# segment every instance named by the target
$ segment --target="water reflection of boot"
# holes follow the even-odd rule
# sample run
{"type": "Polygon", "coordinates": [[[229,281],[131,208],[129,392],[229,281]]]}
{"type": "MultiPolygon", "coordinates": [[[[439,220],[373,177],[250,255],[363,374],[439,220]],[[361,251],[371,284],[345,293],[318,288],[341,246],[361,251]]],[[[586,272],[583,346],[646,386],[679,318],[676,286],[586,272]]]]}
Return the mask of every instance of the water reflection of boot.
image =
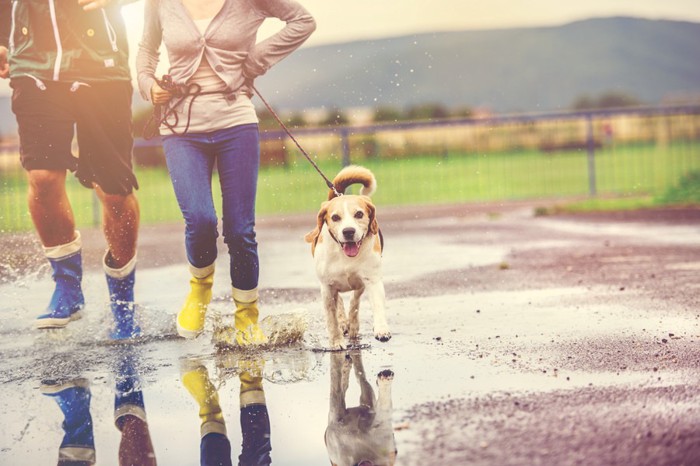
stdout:
{"type": "Polygon", "coordinates": [[[241,366],[244,370],[239,374],[240,384],[240,418],[242,433],[242,451],[239,457],[239,466],[266,466],[271,464],[271,447],[270,424],[262,382],[263,378],[262,360],[250,362],[250,367],[241,366]]]}
{"type": "Polygon", "coordinates": [[[63,413],[64,419],[62,426],[64,433],[64,437],[59,449],[59,465],[94,465],[96,460],[92,419],[90,413],[90,401],[91,397],[88,379],[79,378],[63,383],[48,381],[41,382],[41,393],[54,399],[63,413]]]}
{"type": "Polygon", "coordinates": [[[199,408],[201,442],[200,443],[200,462],[202,466],[226,466],[231,465],[231,448],[227,435],[226,428],[216,389],[210,380],[207,369],[201,362],[194,360],[182,360],[181,365],[181,377],[182,383],[197,403],[199,408]]]}
{"type": "Polygon", "coordinates": [[[117,367],[117,377],[115,387],[115,407],[114,414],[115,424],[122,434],[119,448],[119,465],[155,466],[156,462],[154,451],[147,422],[145,407],[140,378],[136,368],[136,357],[128,346],[119,356],[120,357],[117,367]]]}

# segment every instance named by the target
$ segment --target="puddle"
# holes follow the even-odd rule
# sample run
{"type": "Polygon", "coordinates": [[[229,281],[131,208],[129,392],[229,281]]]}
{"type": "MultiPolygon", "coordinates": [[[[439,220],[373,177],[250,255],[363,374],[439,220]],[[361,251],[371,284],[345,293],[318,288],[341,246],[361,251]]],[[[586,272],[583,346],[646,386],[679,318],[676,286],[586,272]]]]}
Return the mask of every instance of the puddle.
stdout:
{"type": "MultiPolygon", "coordinates": [[[[387,344],[372,340],[369,303],[363,298],[360,314],[363,349],[346,353],[313,351],[325,345],[326,333],[311,256],[306,245],[300,245],[304,229],[269,239],[261,250],[261,280],[272,299],[260,309],[263,316],[284,316],[301,307],[307,313],[291,344],[256,352],[216,351],[211,318],[202,337],[187,342],[176,336],[174,317],[185,296],[182,287],[188,279],[186,266],[138,269],[136,291],[144,339],[132,345],[113,345],[106,339],[111,319],[103,274],[86,272],[83,283],[87,304],[83,319],[60,331],[38,333],[30,327],[52,289],[47,277],[29,276],[16,283],[0,284],[2,298],[0,397],[6,400],[0,437],[0,464],[48,464],[58,462],[66,411],[61,409],[61,391],[85,409],[68,415],[82,426],[89,411],[94,442],[72,439],[74,446],[84,442],[83,454],[93,451],[100,465],[119,464],[120,449],[140,445],[134,451],[169,466],[199,464],[203,433],[219,433],[206,442],[205,452],[221,452],[211,445],[230,443],[232,462],[252,445],[270,453],[274,465],[329,464],[329,458],[358,463],[361,454],[384,459],[398,447],[397,465],[410,464],[412,427],[406,419],[410,410],[425,403],[475,399],[496,394],[541,394],[598,389],[656,388],[700,383],[691,357],[699,351],[700,322],[694,314],[645,298],[641,290],[611,293],[611,287],[572,287],[531,290],[458,293],[387,300],[387,314],[393,337],[387,344]],[[134,429],[118,429],[115,425],[115,416],[130,412],[134,429]],[[330,422],[332,432],[329,449],[324,438],[330,422]],[[661,364],[651,367],[658,346],[661,364]],[[299,291],[289,300],[284,293],[289,288],[299,291]],[[341,426],[359,426],[351,436],[341,426]],[[638,348],[644,348],[641,364],[636,362],[638,348]]],[[[500,263],[508,248],[457,244],[447,234],[423,235],[419,233],[387,238],[385,282],[408,283],[433,272],[500,263]]],[[[606,233],[653,238],[686,237],[692,229],[666,229],[664,235],[632,226],[600,229],[545,220],[547,226],[577,233],[606,233]]],[[[224,316],[232,311],[226,265],[217,266],[211,314],[224,316]]],[[[522,249],[548,241],[565,246],[572,240],[539,238],[523,243],[522,249]]],[[[696,271],[696,261],[671,266],[696,271]]],[[[646,255],[623,259],[646,263],[646,255]]]]}

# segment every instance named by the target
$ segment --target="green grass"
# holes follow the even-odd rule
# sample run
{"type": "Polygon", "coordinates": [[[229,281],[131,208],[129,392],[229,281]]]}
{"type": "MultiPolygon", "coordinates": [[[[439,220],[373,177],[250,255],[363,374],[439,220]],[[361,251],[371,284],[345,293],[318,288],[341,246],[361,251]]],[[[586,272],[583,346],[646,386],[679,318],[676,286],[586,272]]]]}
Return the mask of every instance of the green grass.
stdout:
{"type": "Polygon", "coordinates": [[[679,183],[666,189],[660,196],[644,196],[593,198],[581,201],[571,202],[553,207],[541,207],[536,210],[536,215],[547,215],[556,211],[575,212],[611,211],[633,210],[659,207],[700,206],[700,171],[693,171],[682,177],[679,183]]]}
{"type": "MultiPolygon", "coordinates": [[[[588,156],[585,151],[564,152],[547,155],[536,151],[515,152],[482,154],[458,153],[417,156],[409,158],[375,158],[354,161],[371,169],[377,177],[378,188],[374,198],[379,205],[405,205],[544,198],[549,199],[589,196],[588,156]]],[[[588,200],[588,209],[599,209],[611,205],[608,199],[613,197],[616,208],[636,208],[651,202],[671,202],[674,195],[695,203],[700,202],[697,193],[697,180],[687,187],[680,182],[691,173],[700,170],[700,142],[676,142],[664,145],[642,144],[614,147],[597,151],[595,160],[597,196],[588,200]],[[678,186],[681,194],[673,194],[669,190],[678,186]]],[[[260,172],[258,188],[257,215],[314,212],[327,195],[325,183],[301,154],[291,153],[287,167],[263,167],[260,172]]],[[[140,185],[139,196],[143,223],[180,221],[181,217],[167,172],[164,168],[138,168],[137,173],[140,185]]],[[[0,174],[0,231],[30,230],[31,225],[26,206],[26,176],[20,171],[0,174]]],[[[68,190],[78,225],[91,225],[100,220],[94,195],[70,177],[68,190]]],[[[337,157],[328,157],[319,163],[323,172],[331,179],[342,166],[337,157]]],[[[215,202],[220,213],[220,192],[216,176],[213,183],[215,202]]]]}

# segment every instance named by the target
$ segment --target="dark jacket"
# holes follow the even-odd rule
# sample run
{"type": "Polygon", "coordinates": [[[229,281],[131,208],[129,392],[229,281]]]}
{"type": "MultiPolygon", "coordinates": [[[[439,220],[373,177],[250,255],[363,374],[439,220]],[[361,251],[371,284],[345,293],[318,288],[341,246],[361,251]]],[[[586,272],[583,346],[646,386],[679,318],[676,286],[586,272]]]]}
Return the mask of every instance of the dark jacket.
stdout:
{"type": "Polygon", "coordinates": [[[128,47],[124,22],[121,16],[119,1],[113,0],[107,7],[86,13],[76,0],[0,0],[0,45],[5,45],[9,50],[10,78],[28,76],[40,81],[89,82],[112,80],[131,80],[128,61],[128,47]]]}

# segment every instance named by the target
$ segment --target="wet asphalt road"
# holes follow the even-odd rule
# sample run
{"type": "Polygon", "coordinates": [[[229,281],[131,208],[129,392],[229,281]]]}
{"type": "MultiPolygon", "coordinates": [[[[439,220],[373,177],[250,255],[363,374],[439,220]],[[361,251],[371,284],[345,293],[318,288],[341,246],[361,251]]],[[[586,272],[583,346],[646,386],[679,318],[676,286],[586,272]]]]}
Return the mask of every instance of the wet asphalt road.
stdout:
{"type": "MultiPolygon", "coordinates": [[[[180,226],[143,227],[136,292],[145,339],[130,345],[115,345],[106,338],[110,320],[104,279],[97,266],[103,242],[98,231],[84,230],[86,317],[61,331],[36,332],[30,321],[44,307],[51,291],[48,269],[33,253],[39,250],[32,236],[3,236],[1,282],[0,397],[5,401],[0,438],[0,465],[40,465],[57,463],[65,419],[55,392],[71,386],[71,393],[88,393],[97,465],[133,464],[200,465],[200,406],[194,385],[214,387],[235,463],[251,445],[265,445],[265,429],[251,430],[250,413],[242,409],[251,380],[264,396],[273,465],[329,465],[329,456],[341,462],[367,460],[372,449],[389,459],[396,448],[396,465],[700,465],[700,211],[692,209],[604,215],[533,217],[533,204],[515,204],[379,210],[380,225],[385,236],[384,273],[392,341],[383,344],[372,340],[368,302],[360,310],[364,349],[346,355],[315,351],[325,345],[325,331],[311,256],[302,236],[313,227],[313,216],[260,218],[258,232],[261,261],[262,313],[281,319],[290,314],[308,325],[303,342],[258,352],[217,351],[212,342],[212,323],[198,340],[184,341],[175,336],[174,316],[186,293],[187,278],[180,226]],[[119,409],[126,395],[142,394],[146,422],[136,429],[115,428],[115,393],[119,409]],[[336,432],[325,442],[330,410],[336,416],[342,406],[343,382],[348,384],[344,405],[365,421],[346,419],[344,426],[363,425],[361,430],[336,432]]],[[[211,313],[230,318],[226,260],[221,250],[211,313]]]]}

